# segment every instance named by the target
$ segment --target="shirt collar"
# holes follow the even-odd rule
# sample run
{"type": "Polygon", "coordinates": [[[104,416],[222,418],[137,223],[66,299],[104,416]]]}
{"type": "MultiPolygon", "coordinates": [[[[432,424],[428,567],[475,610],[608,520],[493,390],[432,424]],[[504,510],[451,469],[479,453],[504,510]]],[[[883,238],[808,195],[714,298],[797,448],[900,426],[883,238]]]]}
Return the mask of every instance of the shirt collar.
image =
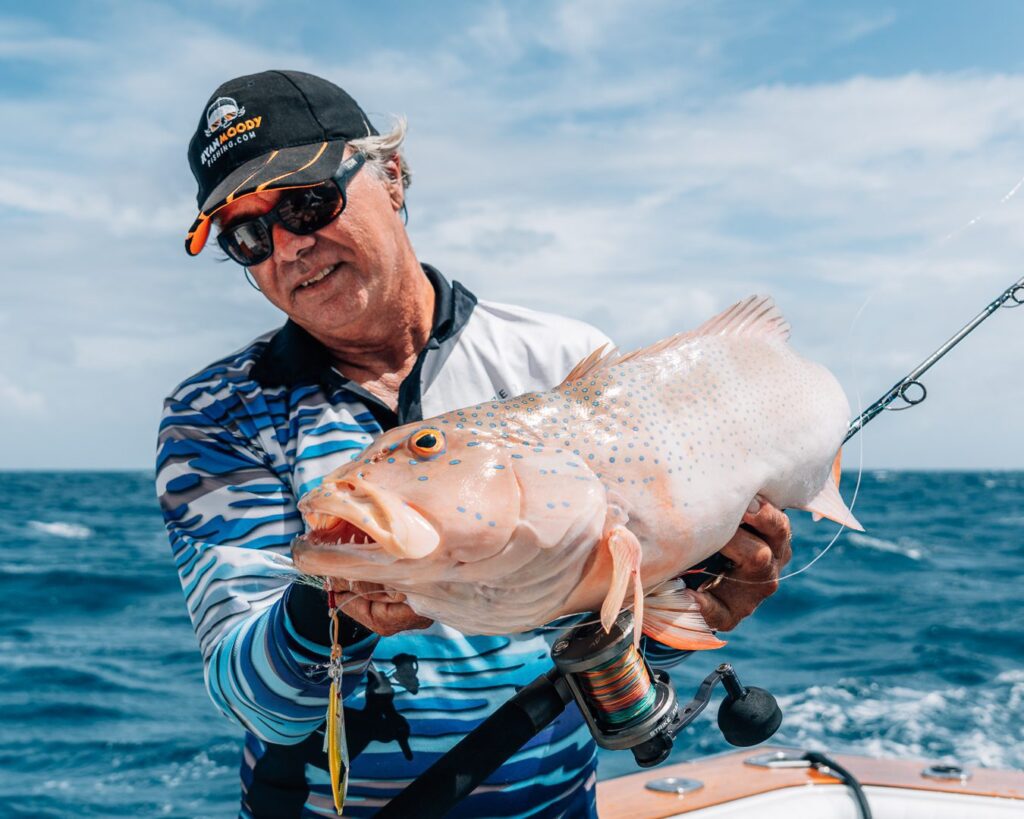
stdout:
{"type": "MultiPolygon", "coordinates": [[[[333,364],[328,350],[302,327],[289,319],[281,329],[273,335],[251,369],[251,376],[264,388],[283,386],[291,387],[311,383],[326,383],[333,364]]],[[[422,270],[435,291],[435,305],[432,331],[427,346],[434,347],[458,333],[465,325],[477,301],[475,295],[458,282],[449,283],[437,269],[430,265],[422,264],[422,270]]]]}

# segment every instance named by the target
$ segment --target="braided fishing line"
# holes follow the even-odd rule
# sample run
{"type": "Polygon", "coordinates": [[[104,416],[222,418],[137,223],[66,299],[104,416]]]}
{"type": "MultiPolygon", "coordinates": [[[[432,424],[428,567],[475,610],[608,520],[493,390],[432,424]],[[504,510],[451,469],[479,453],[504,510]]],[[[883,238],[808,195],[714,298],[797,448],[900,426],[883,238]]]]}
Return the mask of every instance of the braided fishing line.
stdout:
{"type": "Polygon", "coordinates": [[[622,653],[593,669],[576,672],[576,678],[582,691],[597,712],[612,727],[628,724],[638,717],[648,712],[656,698],[656,691],[645,664],[631,641],[622,653]]]}

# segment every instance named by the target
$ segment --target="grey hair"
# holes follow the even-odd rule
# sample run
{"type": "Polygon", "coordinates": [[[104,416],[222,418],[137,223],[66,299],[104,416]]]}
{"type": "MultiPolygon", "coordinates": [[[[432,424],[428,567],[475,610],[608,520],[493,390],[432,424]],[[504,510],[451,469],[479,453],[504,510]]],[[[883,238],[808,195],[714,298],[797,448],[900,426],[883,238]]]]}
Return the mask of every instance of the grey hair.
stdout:
{"type": "Polygon", "coordinates": [[[348,141],[348,144],[365,155],[367,159],[366,166],[380,181],[387,181],[386,162],[394,156],[398,157],[403,189],[407,189],[411,183],[412,172],[402,152],[402,148],[407,130],[407,119],[403,116],[395,116],[394,126],[390,132],[374,136],[369,136],[348,141]]]}

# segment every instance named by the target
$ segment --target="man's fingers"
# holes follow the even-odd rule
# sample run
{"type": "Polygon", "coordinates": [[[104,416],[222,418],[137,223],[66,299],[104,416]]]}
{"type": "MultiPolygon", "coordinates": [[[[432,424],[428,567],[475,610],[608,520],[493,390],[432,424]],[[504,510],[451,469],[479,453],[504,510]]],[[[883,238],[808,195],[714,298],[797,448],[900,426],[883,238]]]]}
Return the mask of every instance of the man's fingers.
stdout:
{"type": "Polygon", "coordinates": [[[339,595],[339,602],[345,614],[370,630],[383,636],[389,636],[402,631],[427,628],[434,621],[419,615],[406,603],[369,599],[375,595],[365,596],[350,594],[339,595]]]}
{"type": "Polygon", "coordinates": [[[741,528],[720,552],[734,563],[734,568],[726,575],[758,578],[763,577],[770,577],[775,568],[776,559],[772,547],[761,538],[741,528]]]}
{"type": "Polygon", "coordinates": [[[741,620],[753,613],[761,602],[777,590],[780,570],[791,558],[791,534],[790,523],[784,512],[766,502],[760,501],[756,510],[747,512],[742,519],[743,525],[721,550],[721,554],[734,564],[720,583],[712,587],[708,585],[694,594],[706,623],[715,630],[728,631],[736,627],[741,620]]]}
{"type": "Polygon", "coordinates": [[[434,621],[416,614],[408,605],[401,603],[372,602],[370,612],[372,623],[369,627],[374,631],[383,636],[389,636],[402,631],[428,628],[434,621]]]}
{"type": "Polygon", "coordinates": [[[791,527],[789,519],[784,512],[767,502],[761,501],[758,510],[753,513],[746,513],[741,521],[758,532],[771,549],[780,567],[786,565],[792,556],[791,547],[791,527]]]}
{"type": "Polygon", "coordinates": [[[706,592],[692,592],[700,608],[701,615],[710,628],[717,631],[729,631],[736,627],[741,618],[733,613],[727,605],[716,595],[706,592]]]}

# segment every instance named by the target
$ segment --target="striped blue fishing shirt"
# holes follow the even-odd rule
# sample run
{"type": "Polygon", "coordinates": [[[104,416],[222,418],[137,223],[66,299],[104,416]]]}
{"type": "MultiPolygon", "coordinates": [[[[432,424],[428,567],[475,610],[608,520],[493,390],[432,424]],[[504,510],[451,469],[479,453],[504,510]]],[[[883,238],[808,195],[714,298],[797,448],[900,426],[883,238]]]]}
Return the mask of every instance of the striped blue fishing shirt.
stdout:
{"type": "MultiPolygon", "coordinates": [[[[241,817],[334,816],[323,742],[328,683],[324,667],[329,654],[324,593],[294,581],[289,543],[304,530],[296,502],[329,472],[356,457],[382,430],[467,405],[555,386],[584,355],[608,342],[603,334],[582,322],[477,299],[459,283],[449,284],[435,269],[423,266],[437,297],[432,335],[400,389],[397,413],[334,369],[326,350],[292,321],[183,381],[166,401],[158,441],[157,488],[176,565],[204,662],[207,688],[216,706],[244,729],[241,817]]],[[[352,763],[346,816],[370,816],[519,689],[550,668],[548,633],[540,631],[508,636],[468,636],[442,625],[382,638],[349,621],[345,638],[345,722],[352,763]]],[[[594,816],[596,748],[576,708],[572,707],[516,754],[450,815],[481,817],[594,816]]]]}

